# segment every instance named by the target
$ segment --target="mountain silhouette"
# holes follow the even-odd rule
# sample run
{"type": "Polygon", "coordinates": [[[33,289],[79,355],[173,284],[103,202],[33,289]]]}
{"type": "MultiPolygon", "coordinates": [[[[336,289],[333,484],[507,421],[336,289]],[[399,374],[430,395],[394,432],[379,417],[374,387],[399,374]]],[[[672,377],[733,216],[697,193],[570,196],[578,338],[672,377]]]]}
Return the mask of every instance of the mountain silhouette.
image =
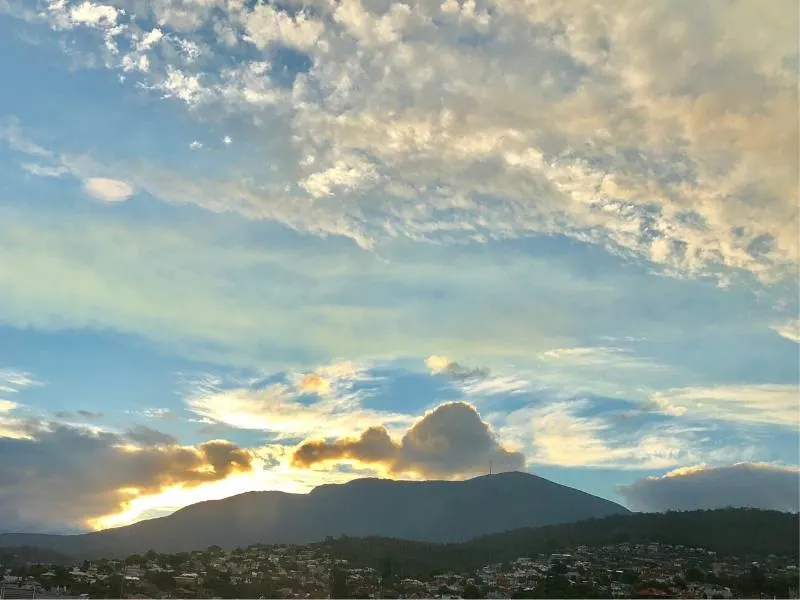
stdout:
{"type": "Polygon", "coordinates": [[[483,535],[521,528],[564,523],[631,512],[618,504],[531,474],[508,472],[460,481],[402,481],[368,478],[341,484],[328,484],[317,487],[307,494],[292,494],[274,491],[250,492],[223,499],[190,505],[168,516],[143,521],[132,525],[79,535],[8,533],[0,536],[0,546],[32,546],[49,549],[77,558],[121,557],[151,549],[160,552],[176,552],[202,549],[214,544],[227,548],[258,543],[307,543],[344,535],[353,537],[378,536],[430,542],[461,542],[483,535]]]}

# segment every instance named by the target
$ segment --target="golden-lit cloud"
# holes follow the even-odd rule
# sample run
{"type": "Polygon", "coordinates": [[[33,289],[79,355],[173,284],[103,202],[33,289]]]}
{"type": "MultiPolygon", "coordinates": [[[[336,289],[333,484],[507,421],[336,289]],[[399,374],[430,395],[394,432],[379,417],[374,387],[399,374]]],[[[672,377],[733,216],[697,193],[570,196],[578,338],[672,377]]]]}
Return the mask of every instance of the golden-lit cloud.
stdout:
{"type": "Polygon", "coordinates": [[[407,426],[413,418],[406,414],[364,408],[361,403],[362,397],[345,384],[357,376],[358,370],[350,363],[335,363],[316,370],[312,373],[300,376],[295,385],[284,383],[273,383],[257,389],[204,384],[186,398],[187,405],[193,412],[212,423],[223,424],[234,428],[262,430],[280,437],[340,437],[350,435],[355,431],[383,423],[393,428],[407,426]],[[319,397],[312,403],[301,402],[298,395],[315,394],[319,397]]]}
{"type": "Polygon", "coordinates": [[[353,469],[348,472],[332,471],[324,466],[318,468],[292,467],[291,462],[292,447],[281,445],[268,445],[264,447],[249,449],[253,456],[253,470],[234,474],[222,480],[207,482],[191,487],[179,485],[170,486],[149,494],[140,494],[127,498],[113,512],[88,519],[86,524],[93,529],[101,529],[129,524],[147,518],[162,516],[194,503],[222,499],[238,494],[255,491],[278,491],[297,494],[307,493],[318,485],[334,483],[343,483],[358,477],[366,477],[385,474],[378,469],[353,469]]]}
{"type": "Polygon", "coordinates": [[[309,373],[301,376],[296,384],[298,393],[303,394],[315,394],[321,396],[330,394],[334,392],[334,388],[341,384],[345,384],[358,378],[363,373],[363,369],[351,361],[340,361],[318,367],[313,373],[309,373]]]}
{"type": "Polygon", "coordinates": [[[14,413],[19,409],[22,408],[20,404],[6,399],[0,398],[0,441],[2,438],[15,439],[31,439],[31,424],[26,420],[14,413]]]}
{"type": "Polygon", "coordinates": [[[399,441],[395,441],[383,427],[371,427],[355,438],[342,438],[329,442],[322,440],[310,440],[300,445],[293,454],[292,465],[306,467],[322,463],[353,462],[379,466],[392,475],[414,474],[424,477],[456,478],[488,471],[491,465],[495,471],[522,470],[525,464],[524,456],[518,452],[506,449],[497,439],[472,405],[461,402],[454,402],[441,405],[427,413],[407,430],[399,441]]]}
{"type": "Polygon", "coordinates": [[[780,335],[780,336],[792,341],[800,343],[800,319],[792,319],[772,326],[772,329],[780,335]]]}
{"type": "Polygon", "coordinates": [[[0,495],[0,520],[11,527],[38,530],[54,527],[82,527],[90,518],[117,512],[137,498],[157,494],[168,487],[189,489],[252,472],[254,465],[254,453],[225,440],[215,440],[192,446],[162,443],[168,438],[155,439],[154,431],[136,431],[134,436],[141,440],[144,433],[158,444],[147,445],[133,442],[129,437],[86,427],[76,427],[53,423],[39,423],[37,427],[31,426],[27,438],[0,438],[0,455],[17,457],[0,465],[0,476],[4,481],[0,495]]]}
{"type": "Polygon", "coordinates": [[[298,383],[297,386],[299,392],[305,394],[314,394],[323,395],[329,393],[331,389],[331,382],[317,374],[309,374],[302,377],[298,383]]]}
{"type": "Polygon", "coordinates": [[[441,373],[446,374],[452,378],[460,381],[474,379],[480,379],[488,377],[490,373],[489,369],[485,368],[469,368],[451,360],[445,356],[435,355],[431,355],[425,360],[426,365],[430,368],[433,373],[441,373]]]}
{"type": "Polygon", "coordinates": [[[427,358],[425,362],[428,367],[434,372],[440,372],[446,370],[451,363],[451,362],[447,357],[443,356],[436,355],[432,355],[427,358]]]}

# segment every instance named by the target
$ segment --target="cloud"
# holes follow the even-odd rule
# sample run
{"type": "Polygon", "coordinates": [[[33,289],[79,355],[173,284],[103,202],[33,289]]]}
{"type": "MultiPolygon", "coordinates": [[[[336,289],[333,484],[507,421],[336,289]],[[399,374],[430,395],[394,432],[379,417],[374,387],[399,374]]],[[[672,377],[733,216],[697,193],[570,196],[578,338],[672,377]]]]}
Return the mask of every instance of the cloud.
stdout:
{"type": "MultiPolygon", "coordinates": [[[[14,242],[0,248],[1,262],[14,266],[4,271],[0,313],[7,324],[51,330],[95,326],[141,335],[195,358],[249,367],[271,361],[300,360],[303,368],[340,356],[383,358],[437,354],[465,356],[495,370],[529,363],[540,352],[613,331],[675,338],[673,331],[704,331],[701,344],[711,348],[713,335],[751,330],[752,322],[739,319],[740,308],[753,308],[738,295],[726,290],[727,299],[703,292],[704,303],[697,302],[698,283],[676,284],[627,269],[624,276],[614,267],[600,280],[586,275],[576,262],[587,253],[555,252],[541,257],[537,253],[510,251],[498,243],[488,253],[475,247],[421,246],[406,242],[375,254],[363,252],[342,241],[301,238],[285,231],[280,244],[268,243],[257,225],[237,232],[231,221],[200,213],[197,219],[138,219],[134,228],[119,211],[71,215],[69,222],[46,212],[27,213],[16,208],[1,211],[2,237],[14,242]],[[720,313],[710,321],[703,310],[683,310],[690,302],[694,306],[718,305],[720,313]],[[448,302],[427,302],[425,290],[447,294],[448,302]],[[589,322],[577,316],[591,313],[598,317],[589,322]],[[402,327],[386,327],[387,322],[408,323],[402,327]],[[241,243],[230,244],[231,236],[241,236],[241,243]],[[31,268],[42,276],[30,279],[31,268]]],[[[561,374],[583,385],[587,393],[620,394],[621,386],[598,390],[599,379],[620,374],[617,368],[578,377],[571,366],[561,374]]],[[[207,180],[170,182],[179,203],[205,193],[207,180]]],[[[79,180],[89,173],[107,173],[72,157],[70,164],[79,180]]],[[[230,199],[234,189],[216,188],[217,199],[230,199]]],[[[730,350],[756,357],[761,351],[739,347],[730,350]]],[[[632,388],[653,370],[626,384],[632,388]]],[[[140,179],[123,177],[141,190],[140,179]]],[[[655,388],[677,385],[673,374],[668,382],[655,388]]]]}
{"type": "Polygon", "coordinates": [[[431,355],[426,360],[426,365],[435,373],[445,373],[455,380],[459,381],[477,379],[487,379],[490,375],[490,370],[487,368],[472,368],[466,367],[443,356],[431,355]]]}
{"type": "Polygon", "coordinates": [[[553,348],[538,353],[536,357],[535,378],[540,385],[560,389],[568,396],[591,395],[604,395],[615,396],[635,394],[641,395],[643,382],[647,381],[647,386],[656,388],[674,384],[675,378],[680,375],[672,365],[644,354],[650,347],[635,348],[604,346],[572,346],[553,348]]]}
{"type": "Polygon", "coordinates": [[[77,410],[76,413],[78,415],[89,420],[100,419],[104,417],[104,412],[97,412],[85,410],[77,410]]]}
{"type": "Polygon", "coordinates": [[[16,119],[7,119],[0,120],[0,141],[5,142],[8,147],[13,150],[33,157],[37,157],[46,159],[52,157],[52,152],[29,139],[22,131],[19,121],[16,119]]]}
{"type": "Polygon", "coordinates": [[[284,445],[269,445],[249,450],[254,456],[254,469],[249,472],[231,476],[223,480],[207,483],[191,488],[168,488],[155,494],[139,496],[128,501],[122,510],[90,521],[93,528],[103,528],[124,525],[146,518],[161,516],[193,503],[216,500],[251,491],[279,490],[289,493],[306,493],[318,485],[329,483],[342,483],[358,477],[375,477],[376,471],[369,469],[353,469],[347,472],[322,469],[292,468],[289,464],[292,448],[284,445]]]}
{"type": "Polygon", "coordinates": [[[161,445],[157,446],[131,445],[130,438],[111,433],[61,425],[39,423],[28,439],[0,438],[0,477],[4,481],[0,493],[0,519],[7,529],[40,531],[56,528],[85,526],[88,519],[121,510],[130,502],[139,497],[157,493],[166,488],[177,486],[191,488],[252,470],[253,455],[227,441],[213,441],[195,446],[161,445]]]}
{"type": "Polygon", "coordinates": [[[134,193],[132,186],[126,182],[114,179],[106,178],[89,178],[84,183],[84,189],[86,193],[99,200],[107,202],[122,202],[128,200],[134,193]]]}
{"type": "Polygon", "coordinates": [[[177,438],[170,434],[164,433],[143,425],[137,425],[128,429],[124,435],[133,443],[145,446],[173,446],[178,444],[177,438]]]}
{"type": "Polygon", "coordinates": [[[771,328],[781,336],[789,340],[800,343],[800,319],[792,319],[780,324],[774,325],[771,328]]]}
{"type": "Polygon", "coordinates": [[[800,511],[800,470],[796,467],[783,467],[760,463],[741,463],[730,466],[710,467],[701,466],[677,469],[659,477],[647,477],[627,486],[619,486],[618,490],[633,510],[649,512],[663,512],[669,510],[692,510],[722,508],[730,506],[796,512],[800,511]]]}
{"type": "Polygon", "coordinates": [[[68,30],[80,27],[97,33],[98,53],[111,68],[122,68],[147,51],[158,65],[137,75],[143,88],[183,100],[192,111],[201,106],[223,110],[254,127],[283,136],[285,179],[247,200],[210,191],[191,200],[209,208],[220,203],[255,218],[271,218],[308,232],[348,236],[368,248],[401,236],[444,243],[557,234],[599,245],[628,258],[651,261],[663,272],[677,277],[744,272],[768,282],[795,277],[798,258],[796,69],[791,67],[797,49],[792,0],[774,0],[766,11],[744,2],[728,6],[659,0],[645,7],[632,0],[515,2],[500,0],[490,10],[471,4],[414,2],[389,8],[351,1],[341,4],[315,3],[313,10],[294,11],[271,5],[192,3],[153,2],[136,14],[99,3],[52,3],[39,20],[68,30]],[[164,42],[143,45],[143,35],[156,21],[163,36],[197,44],[214,31],[218,44],[193,60],[164,42]],[[269,50],[286,47],[305,57],[314,68],[300,70],[287,85],[284,70],[262,68],[269,50]],[[229,59],[246,50],[263,54],[231,67],[229,59]],[[333,192],[338,202],[313,202],[333,192]],[[297,194],[273,194],[289,185],[297,194]]]}
{"type": "Polygon", "coordinates": [[[646,357],[636,355],[629,349],[625,348],[601,346],[587,346],[585,347],[572,347],[551,349],[539,354],[538,358],[546,365],[551,365],[557,368],[561,367],[569,369],[581,368],[592,369],[598,368],[605,369],[612,368],[617,371],[626,370],[662,370],[666,367],[657,363],[646,357]]]}
{"type": "Polygon", "coordinates": [[[174,414],[171,410],[167,408],[149,408],[143,410],[142,413],[146,418],[156,420],[172,420],[178,417],[174,414]]]}
{"type": "Polygon", "coordinates": [[[6,399],[0,398],[0,441],[4,438],[11,439],[30,439],[36,428],[36,423],[17,414],[16,414],[25,408],[23,405],[6,399]]]}
{"type": "Polygon", "coordinates": [[[141,51],[147,50],[151,48],[160,42],[163,38],[163,32],[159,28],[155,28],[150,31],[142,36],[136,48],[141,51]]]}
{"type": "Polygon", "coordinates": [[[338,361],[316,368],[314,372],[301,375],[296,380],[296,389],[299,394],[315,394],[321,396],[335,394],[346,394],[351,387],[353,382],[361,380],[368,380],[372,377],[367,374],[365,365],[358,365],[352,361],[338,361]]]}
{"type": "Polygon", "coordinates": [[[101,412],[96,412],[85,410],[78,410],[73,413],[69,411],[57,411],[54,413],[57,418],[65,420],[71,419],[75,416],[90,421],[102,419],[105,415],[101,412]]]}
{"type": "Polygon", "coordinates": [[[61,177],[69,173],[69,170],[62,166],[54,166],[42,165],[34,163],[22,163],[22,168],[30,174],[42,177],[49,177],[56,178],[61,177]]]}
{"type": "Polygon", "coordinates": [[[6,399],[0,398],[0,438],[23,439],[29,437],[28,427],[28,423],[24,420],[13,415],[13,413],[22,407],[17,403],[6,399]]]}
{"type": "Polygon", "coordinates": [[[86,0],[71,8],[69,14],[73,23],[96,27],[104,25],[112,25],[116,23],[118,15],[118,11],[114,7],[103,4],[99,4],[86,0]]]}
{"type": "Polygon", "coordinates": [[[487,413],[486,418],[503,439],[512,441],[525,452],[530,464],[572,467],[595,467],[625,469],[654,469],[675,467],[705,460],[725,461],[736,460],[752,460],[759,450],[754,444],[742,443],[721,445],[710,437],[713,427],[699,424],[687,425],[675,420],[638,423],[631,429],[621,429],[614,413],[592,411],[593,403],[584,398],[570,399],[534,403],[509,411],[487,413]]]}
{"type": "Polygon", "coordinates": [[[370,465],[379,465],[393,475],[412,474],[425,477],[454,478],[488,472],[490,465],[497,472],[524,469],[525,459],[521,453],[508,450],[499,443],[487,424],[483,422],[473,406],[462,402],[453,402],[439,406],[427,413],[404,433],[399,442],[394,441],[384,427],[371,427],[356,438],[344,438],[329,442],[318,440],[305,442],[296,449],[292,460],[294,466],[308,467],[320,463],[332,463],[353,461],[370,465]]]}
{"type": "Polygon", "coordinates": [[[320,397],[311,404],[300,402],[293,388],[284,383],[274,383],[256,387],[227,387],[219,382],[208,381],[196,392],[186,397],[186,404],[191,411],[207,420],[209,424],[217,423],[240,429],[261,430],[271,433],[280,438],[323,436],[328,437],[346,436],[354,431],[377,424],[390,424],[395,427],[406,425],[412,418],[408,415],[362,408],[360,395],[351,391],[347,387],[341,388],[333,381],[334,370],[321,369],[318,373],[304,376],[299,379],[296,390],[299,394],[317,393],[320,397]]]}
{"type": "Polygon", "coordinates": [[[298,12],[296,16],[291,17],[284,11],[267,4],[259,4],[247,15],[245,24],[246,40],[253,43],[257,48],[263,48],[271,44],[277,43],[300,50],[309,50],[314,46],[323,30],[323,25],[318,21],[307,17],[304,11],[298,12]]]}
{"type": "Polygon", "coordinates": [[[618,359],[620,355],[624,353],[622,349],[610,347],[572,347],[570,348],[561,348],[549,350],[539,354],[540,358],[547,360],[563,360],[572,362],[605,364],[613,360],[618,359]]]}
{"type": "Polygon", "coordinates": [[[331,389],[331,385],[328,380],[317,374],[309,374],[302,377],[298,383],[298,392],[306,394],[311,393],[321,395],[329,393],[331,389]]]}
{"type": "Polygon", "coordinates": [[[6,413],[11,411],[19,405],[9,400],[0,399],[0,413],[6,413]]]}
{"type": "Polygon", "coordinates": [[[800,405],[798,401],[798,384],[754,384],[750,385],[676,388],[651,394],[651,402],[662,411],[689,415],[689,416],[724,420],[743,423],[758,423],[779,425],[797,428],[800,423],[800,405]]]}
{"type": "Polygon", "coordinates": [[[25,388],[29,387],[42,385],[42,383],[34,379],[31,373],[11,368],[0,369],[0,393],[15,393],[25,388]]]}

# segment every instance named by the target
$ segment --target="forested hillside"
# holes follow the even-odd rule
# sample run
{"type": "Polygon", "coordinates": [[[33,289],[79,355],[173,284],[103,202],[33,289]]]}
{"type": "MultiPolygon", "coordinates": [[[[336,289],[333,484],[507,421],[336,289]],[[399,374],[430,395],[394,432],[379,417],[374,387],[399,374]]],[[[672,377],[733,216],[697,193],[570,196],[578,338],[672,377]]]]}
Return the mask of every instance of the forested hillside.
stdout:
{"type": "Polygon", "coordinates": [[[432,544],[385,538],[330,538],[323,544],[333,556],[380,569],[383,562],[390,560],[395,571],[411,575],[423,574],[430,571],[467,570],[487,563],[508,561],[519,557],[574,548],[581,545],[660,542],[666,544],[703,547],[725,556],[762,556],[770,554],[797,554],[800,543],[800,522],[797,514],[751,509],[732,509],[620,515],[544,527],[522,529],[480,537],[465,543],[449,544],[432,544]]]}

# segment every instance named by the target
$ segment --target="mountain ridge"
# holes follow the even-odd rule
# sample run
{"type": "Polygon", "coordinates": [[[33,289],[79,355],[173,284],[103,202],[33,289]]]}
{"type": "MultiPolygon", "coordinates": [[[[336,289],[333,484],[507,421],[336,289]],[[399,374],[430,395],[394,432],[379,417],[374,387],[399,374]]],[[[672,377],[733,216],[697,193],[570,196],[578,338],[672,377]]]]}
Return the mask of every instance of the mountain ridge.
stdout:
{"type": "Polygon", "coordinates": [[[555,524],[630,512],[619,504],[529,473],[510,472],[457,481],[402,481],[374,478],[357,479],[341,484],[325,484],[303,494],[274,491],[255,491],[189,505],[169,515],[96,532],[68,535],[7,533],[0,536],[0,546],[36,546],[75,556],[91,558],[138,553],[152,549],[162,552],[187,551],[211,545],[226,547],[244,546],[254,543],[311,543],[333,536],[383,536],[436,543],[461,542],[483,535],[521,528],[555,524]]]}

